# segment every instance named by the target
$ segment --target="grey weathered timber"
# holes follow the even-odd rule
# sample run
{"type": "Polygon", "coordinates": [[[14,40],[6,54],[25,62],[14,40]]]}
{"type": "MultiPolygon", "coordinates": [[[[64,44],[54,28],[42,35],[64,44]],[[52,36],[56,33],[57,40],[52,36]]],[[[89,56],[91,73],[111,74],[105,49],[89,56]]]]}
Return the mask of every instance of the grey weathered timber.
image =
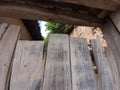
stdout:
{"type": "Polygon", "coordinates": [[[118,31],[115,26],[112,22],[111,20],[108,20],[104,25],[102,29],[103,34],[104,34],[105,39],[108,44],[108,45],[111,49],[115,58],[119,71],[120,74],[120,33],[119,35],[118,31]]]}
{"type": "Polygon", "coordinates": [[[117,11],[111,14],[111,18],[115,25],[119,31],[120,34],[120,10],[117,11]]]}
{"type": "Polygon", "coordinates": [[[108,60],[111,68],[114,81],[114,90],[120,90],[120,77],[117,65],[115,58],[112,51],[111,52],[110,48],[106,47],[108,48],[105,48],[105,52],[108,60]]]}
{"type": "Polygon", "coordinates": [[[8,76],[10,76],[8,74],[10,73],[8,73],[11,62],[11,61],[15,47],[16,43],[17,42],[20,31],[20,27],[19,26],[11,25],[10,25],[4,34],[1,41],[0,42],[0,82],[1,80],[0,85],[0,90],[7,90],[8,86],[7,88],[8,82],[7,82],[9,78],[8,76]]]}
{"type": "Polygon", "coordinates": [[[19,41],[17,45],[16,52],[15,50],[15,55],[13,61],[13,65],[11,79],[10,86],[10,90],[42,90],[43,80],[44,67],[45,61],[43,58],[43,54],[44,42],[40,41],[19,41]]]}
{"type": "Polygon", "coordinates": [[[98,82],[99,80],[98,84],[99,83],[98,87],[100,87],[97,89],[102,90],[115,90],[114,87],[114,82],[113,78],[112,73],[109,62],[108,61],[107,57],[104,52],[105,51],[103,47],[102,46],[101,41],[100,43],[100,39],[97,38],[96,40],[91,40],[92,47],[95,59],[97,66],[99,79],[98,82]]]}
{"type": "Polygon", "coordinates": [[[72,38],[71,36],[70,41],[70,45],[71,55],[70,53],[71,57],[71,61],[72,77],[72,84],[73,90],[97,90],[95,75],[95,74],[92,68],[92,63],[90,55],[88,50],[87,41],[86,39],[72,38]]]}
{"type": "Polygon", "coordinates": [[[2,25],[1,23],[0,30],[0,39],[2,39],[2,37],[4,34],[8,25],[7,23],[3,23],[2,25]]]}
{"type": "Polygon", "coordinates": [[[71,84],[71,79],[70,66],[69,45],[69,40],[68,35],[57,34],[55,35],[51,35],[49,39],[48,49],[47,54],[46,64],[45,71],[44,79],[43,90],[72,90],[71,87],[72,89],[71,84]]]}

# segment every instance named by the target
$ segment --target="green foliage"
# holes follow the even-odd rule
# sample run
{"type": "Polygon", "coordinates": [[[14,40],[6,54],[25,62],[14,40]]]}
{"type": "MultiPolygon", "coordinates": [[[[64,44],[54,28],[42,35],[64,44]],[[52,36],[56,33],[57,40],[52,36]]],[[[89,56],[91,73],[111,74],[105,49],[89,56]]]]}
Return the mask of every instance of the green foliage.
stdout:
{"type": "Polygon", "coordinates": [[[69,29],[73,26],[72,25],[66,24],[65,27],[65,29],[69,29]]]}
{"type": "Polygon", "coordinates": [[[50,34],[63,33],[64,33],[64,30],[70,29],[72,25],[65,24],[55,23],[48,22],[45,26],[46,26],[46,30],[48,30],[49,31],[48,36],[44,39],[45,43],[48,43],[48,38],[50,34]]]}
{"type": "Polygon", "coordinates": [[[49,39],[48,38],[47,36],[45,39],[44,37],[44,41],[46,45],[47,44],[49,39]]]}
{"type": "Polygon", "coordinates": [[[49,34],[51,34],[55,33],[53,34],[58,33],[62,33],[64,32],[60,29],[63,29],[65,25],[64,24],[54,23],[49,22],[46,24],[46,28],[49,32],[49,34]]]}

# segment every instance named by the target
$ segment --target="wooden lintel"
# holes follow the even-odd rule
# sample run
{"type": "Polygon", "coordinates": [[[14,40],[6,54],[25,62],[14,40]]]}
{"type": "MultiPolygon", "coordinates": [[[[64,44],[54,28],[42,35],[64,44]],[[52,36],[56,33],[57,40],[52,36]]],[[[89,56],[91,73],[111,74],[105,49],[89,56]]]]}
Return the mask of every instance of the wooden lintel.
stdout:
{"type": "Polygon", "coordinates": [[[55,2],[62,3],[67,3],[71,4],[69,3],[73,4],[86,6],[92,8],[101,9],[106,10],[113,11],[117,10],[120,6],[120,1],[118,0],[2,0],[0,1],[14,2],[26,4],[24,3],[28,2],[32,2],[36,3],[36,2],[40,4],[42,2],[46,2],[47,1],[48,2],[49,1],[53,3],[55,2]]]}
{"type": "Polygon", "coordinates": [[[42,8],[38,6],[27,5],[21,4],[5,4],[1,3],[3,4],[0,3],[0,16],[4,16],[18,18],[26,19],[37,20],[41,19],[42,20],[54,22],[64,23],[71,24],[81,25],[88,26],[100,26],[102,23],[102,19],[99,19],[93,16],[89,15],[85,13],[74,13],[67,11],[69,12],[63,12],[50,10],[43,8],[42,8]]]}
{"type": "Polygon", "coordinates": [[[120,4],[119,2],[118,4],[119,0],[47,0],[50,1],[61,2],[68,3],[72,3],[81,5],[89,7],[96,8],[100,9],[113,11],[117,10],[120,6],[120,4]]]}

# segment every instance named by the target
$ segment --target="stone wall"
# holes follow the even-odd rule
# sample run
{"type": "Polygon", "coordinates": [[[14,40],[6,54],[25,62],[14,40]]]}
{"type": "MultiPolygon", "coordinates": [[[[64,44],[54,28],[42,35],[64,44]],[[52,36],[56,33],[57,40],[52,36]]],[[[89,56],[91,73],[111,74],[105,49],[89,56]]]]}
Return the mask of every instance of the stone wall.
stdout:
{"type": "Polygon", "coordinates": [[[74,37],[85,38],[87,39],[88,43],[89,46],[90,44],[90,40],[92,39],[96,39],[97,35],[98,36],[101,38],[103,46],[107,46],[106,41],[105,42],[104,37],[100,28],[91,27],[77,26],[73,31],[70,36],[74,37]]]}

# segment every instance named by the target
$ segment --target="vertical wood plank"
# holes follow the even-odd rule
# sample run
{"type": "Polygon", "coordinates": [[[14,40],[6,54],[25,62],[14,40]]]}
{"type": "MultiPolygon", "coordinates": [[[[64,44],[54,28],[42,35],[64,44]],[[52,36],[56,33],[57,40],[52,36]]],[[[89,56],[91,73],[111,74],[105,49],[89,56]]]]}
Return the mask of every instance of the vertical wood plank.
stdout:
{"type": "Polygon", "coordinates": [[[101,41],[100,43],[100,39],[95,39],[97,40],[91,40],[91,43],[94,55],[97,66],[99,78],[100,83],[99,81],[100,87],[99,85],[99,90],[115,90],[114,87],[114,83],[112,75],[112,71],[111,70],[110,65],[106,56],[104,52],[105,51],[103,47],[102,46],[101,41]]]}
{"type": "Polygon", "coordinates": [[[117,11],[113,13],[110,15],[112,20],[116,26],[120,34],[120,10],[117,10],[117,11]]]}
{"type": "Polygon", "coordinates": [[[108,47],[110,47],[112,51],[115,58],[115,60],[117,64],[119,72],[120,74],[120,35],[117,30],[115,26],[114,25],[111,20],[108,20],[103,27],[102,30],[103,33],[106,41],[108,45],[108,47]]]}
{"type": "Polygon", "coordinates": [[[11,25],[10,25],[4,34],[1,41],[0,42],[0,82],[1,80],[0,85],[0,90],[5,90],[9,87],[5,86],[9,84],[7,84],[8,82],[7,81],[8,77],[8,73],[11,61],[15,47],[16,43],[17,42],[20,31],[20,27],[19,26],[11,25]]]}
{"type": "Polygon", "coordinates": [[[71,87],[71,80],[70,65],[69,50],[69,39],[67,35],[61,34],[54,34],[56,35],[51,35],[49,41],[47,55],[46,63],[45,72],[44,81],[43,90],[72,90],[71,87]]]}
{"type": "Polygon", "coordinates": [[[0,25],[0,40],[1,40],[4,33],[5,32],[8,25],[7,23],[4,23],[0,25]]]}
{"type": "Polygon", "coordinates": [[[97,90],[96,83],[95,74],[93,70],[91,58],[88,50],[87,41],[86,39],[72,38],[71,36],[70,40],[70,44],[71,56],[71,60],[72,76],[72,80],[73,90],[97,90]]]}
{"type": "Polygon", "coordinates": [[[112,51],[111,52],[110,48],[106,47],[108,48],[105,48],[105,52],[108,60],[109,61],[112,72],[113,77],[114,81],[114,90],[120,90],[120,78],[118,69],[116,61],[112,51]]]}
{"type": "Polygon", "coordinates": [[[11,77],[10,90],[42,90],[43,80],[44,66],[45,60],[43,60],[43,54],[44,42],[38,41],[19,41],[17,45],[16,51],[15,54],[13,61],[12,75],[11,77]]]}

